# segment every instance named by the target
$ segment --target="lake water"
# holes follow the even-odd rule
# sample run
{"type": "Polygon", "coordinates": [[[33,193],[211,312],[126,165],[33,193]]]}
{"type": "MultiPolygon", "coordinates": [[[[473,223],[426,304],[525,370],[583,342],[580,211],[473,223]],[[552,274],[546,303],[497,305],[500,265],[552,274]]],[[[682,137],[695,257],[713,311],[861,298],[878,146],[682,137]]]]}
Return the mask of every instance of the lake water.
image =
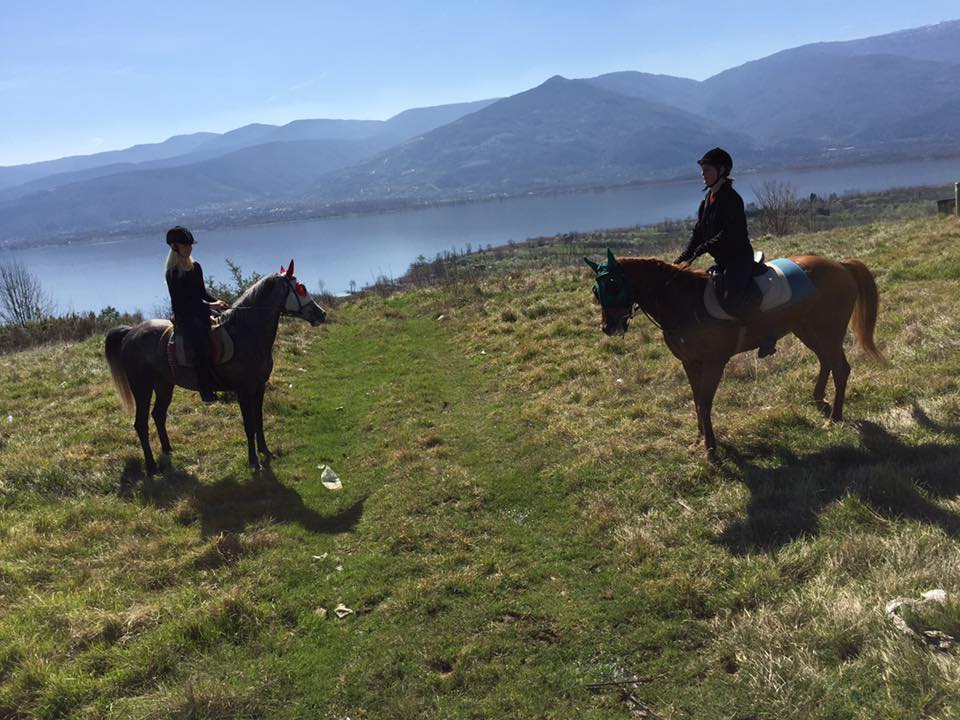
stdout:
{"type": "MultiPolygon", "coordinates": [[[[272,273],[295,257],[297,277],[314,291],[321,281],[329,292],[344,293],[352,279],[358,287],[371,283],[378,275],[399,276],[419,254],[430,258],[445,250],[483,247],[558,233],[640,225],[693,215],[700,199],[702,184],[697,176],[689,181],[586,193],[523,197],[497,201],[292,223],[198,231],[194,256],[202,263],[206,275],[228,280],[225,258],[233,259],[246,272],[272,273]]],[[[167,300],[162,268],[168,251],[162,235],[20,250],[15,254],[39,278],[60,312],[98,310],[109,305],[125,310],[141,309],[147,315],[167,300]]],[[[874,191],[895,187],[936,184],[960,180],[960,160],[954,159],[896,164],[738,176],[737,187],[747,203],[754,199],[753,190],[769,178],[789,182],[800,195],[874,191]]]]}

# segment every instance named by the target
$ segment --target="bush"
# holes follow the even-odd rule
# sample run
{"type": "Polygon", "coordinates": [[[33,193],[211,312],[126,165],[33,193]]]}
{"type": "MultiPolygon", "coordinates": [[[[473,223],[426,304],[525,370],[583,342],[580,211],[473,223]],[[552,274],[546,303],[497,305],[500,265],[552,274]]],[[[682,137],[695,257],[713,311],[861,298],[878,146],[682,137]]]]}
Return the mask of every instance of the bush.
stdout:
{"type": "Polygon", "coordinates": [[[60,317],[47,317],[20,325],[8,325],[0,326],[0,354],[15,352],[51,343],[81,341],[94,334],[103,333],[113,327],[123,324],[133,325],[143,320],[141,313],[130,314],[122,313],[112,307],[106,307],[98,314],[91,312],[84,314],[73,313],[60,317]]]}

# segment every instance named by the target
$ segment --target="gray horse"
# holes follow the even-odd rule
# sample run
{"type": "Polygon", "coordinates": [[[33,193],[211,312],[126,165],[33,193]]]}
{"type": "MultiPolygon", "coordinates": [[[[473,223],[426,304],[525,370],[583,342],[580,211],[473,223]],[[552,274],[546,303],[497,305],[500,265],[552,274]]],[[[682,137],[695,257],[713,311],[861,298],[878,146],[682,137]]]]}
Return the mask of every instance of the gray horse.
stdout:
{"type": "MultiPolygon", "coordinates": [[[[265,386],[273,367],[272,351],[281,315],[300,317],[315,326],[324,322],[326,313],[312,298],[294,276],[294,263],[292,259],[289,268],[263,278],[249,288],[224,314],[222,323],[234,342],[233,359],[214,368],[214,390],[235,391],[241,410],[247,439],[249,464],[256,470],[263,469],[257,450],[269,461],[272,456],[264,439],[262,410],[265,386]]],[[[157,468],[149,442],[148,419],[151,397],[155,392],[156,398],[152,413],[164,454],[172,452],[166,429],[166,416],[175,385],[194,390],[198,389],[196,373],[192,368],[178,367],[173,371],[168,360],[167,346],[172,324],[169,320],[153,319],[135,326],[114,328],[106,334],[105,352],[115,385],[127,410],[135,413],[134,426],[143,450],[147,473],[155,473],[157,468]]]]}

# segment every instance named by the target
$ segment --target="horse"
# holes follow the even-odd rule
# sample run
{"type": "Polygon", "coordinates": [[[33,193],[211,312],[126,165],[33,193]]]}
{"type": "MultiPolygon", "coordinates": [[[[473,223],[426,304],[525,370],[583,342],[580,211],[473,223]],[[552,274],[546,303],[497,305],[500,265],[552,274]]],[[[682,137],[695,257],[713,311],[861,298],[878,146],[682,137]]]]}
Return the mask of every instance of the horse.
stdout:
{"type": "MultiPolygon", "coordinates": [[[[247,440],[249,465],[258,472],[263,469],[257,450],[268,461],[273,457],[265,441],[263,426],[263,402],[265,387],[273,368],[272,349],[282,315],[302,318],[315,327],[326,320],[326,311],[318,305],[294,275],[294,261],[290,260],[289,268],[262,278],[245,290],[239,299],[222,314],[221,324],[234,342],[233,358],[213,369],[213,390],[235,391],[240,407],[247,440]]],[[[198,390],[196,371],[191,367],[173,367],[168,355],[168,344],[173,325],[169,320],[151,319],[134,326],[121,326],[110,330],[105,337],[105,354],[115,386],[126,410],[135,415],[134,427],[143,450],[146,472],[156,474],[157,466],[150,447],[148,421],[151,397],[156,395],[152,413],[163,454],[170,454],[172,449],[166,429],[166,417],[175,386],[198,390]]]]}
{"type": "Polygon", "coordinates": [[[809,279],[813,289],[801,301],[761,313],[755,312],[742,321],[719,320],[707,315],[704,299],[709,274],[649,257],[616,258],[608,248],[606,263],[598,264],[584,258],[597,275],[593,293],[602,306],[601,328],[606,335],[624,335],[637,306],[661,331],[668,348],[680,360],[692,390],[700,437],[704,438],[708,458],[715,461],[717,444],[711,417],[714,397],[728,360],[736,354],[758,348],[763,341],[792,333],[818,357],[820,367],[812,398],[829,423],[842,421],[844,398],[850,367],[842,345],[852,316],[853,332],[861,347],[872,359],[887,363],[873,342],[879,302],[875,280],[866,265],[855,258],[836,261],[813,255],[789,257],[809,279]],[[832,406],[825,401],[826,383],[832,373],[835,391],[832,406]]]}

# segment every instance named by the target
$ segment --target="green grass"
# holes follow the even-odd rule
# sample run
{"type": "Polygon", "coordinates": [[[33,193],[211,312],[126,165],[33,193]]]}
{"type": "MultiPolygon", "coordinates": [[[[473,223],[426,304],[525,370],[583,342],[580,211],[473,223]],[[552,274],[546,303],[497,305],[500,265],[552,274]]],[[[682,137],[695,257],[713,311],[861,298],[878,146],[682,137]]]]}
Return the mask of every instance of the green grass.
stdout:
{"type": "MultiPolygon", "coordinates": [[[[284,324],[267,398],[265,434],[279,457],[263,477],[250,476],[238,408],[226,402],[204,408],[193,394],[178,390],[168,421],[175,453],[159,477],[145,478],[130,418],[122,414],[101,355],[102,338],[0,357],[0,718],[421,718],[885,718],[956,717],[960,690],[956,653],[934,653],[896,630],[883,613],[885,602],[940,586],[954,598],[960,589],[960,443],[960,320],[957,316],[960,225],[952,218],[927,218],[763,241],[768,256],[802,252],[861,257],[875,273],[882,297],[877,341],[893,366],[873,366],[852,346],[847,422],[827,429],[810,399],[817,361],[796,340],[786,340],[768,362],[742,355],[730,363],[713,416],[722,447],[718,466],[705,462],[684,374],[651,325],[638,317],[625,339],[602,336],[588,271],[572,253],[566,267],[536,271],[537,253],[556,258],[554,244],[522,246],[462,282],[346,302],[323,329],[284,324]],[[344,480],[344,490],[331,493],[319,483],[320,463],[331,464],[344,480]],[[334,611],[341,603],[354,611],[340,620],[334,611]]],[[[956,602],[914,621],[924,629],[955,629],[956,602]]],[[[640,232],[630,242],[667,249],[640,232]]]]}

